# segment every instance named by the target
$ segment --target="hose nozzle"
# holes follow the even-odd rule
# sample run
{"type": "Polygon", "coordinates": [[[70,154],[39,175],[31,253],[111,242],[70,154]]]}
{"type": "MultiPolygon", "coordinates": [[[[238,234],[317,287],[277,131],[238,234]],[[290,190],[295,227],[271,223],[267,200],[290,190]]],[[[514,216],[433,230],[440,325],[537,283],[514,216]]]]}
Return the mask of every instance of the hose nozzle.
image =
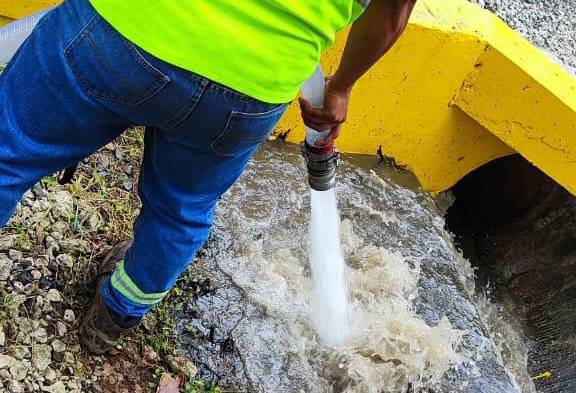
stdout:
{"type": "Polygon", "coordinates": [[[331,189],[335,186],[336,180],[336,171],[339,164],[340,155],[339,151],[332,146],[326,147],[315,147],[311,146],[305,141],[301,143],[301,151],[306,162],[308,171],[308,181],[311,188],[317,191],[326,191],[331,189]]]}

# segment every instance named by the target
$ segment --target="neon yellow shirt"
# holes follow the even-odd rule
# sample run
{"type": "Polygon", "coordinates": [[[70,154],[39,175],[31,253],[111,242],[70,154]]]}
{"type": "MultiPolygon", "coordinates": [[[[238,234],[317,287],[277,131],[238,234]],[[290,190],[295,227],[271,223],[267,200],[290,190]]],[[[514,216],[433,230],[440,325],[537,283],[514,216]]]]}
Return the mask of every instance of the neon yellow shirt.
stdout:
{"type": "Polygon", "coordinates": [[[320,58],[322,51],[333,44],[336,32],[352,22],[363,11],[362,0],[91,0],[92,4],[101,16],[125,37],[151,54],[171,64],[196,73],[259,100],[271,103],[285,103],[295,98],[301,85],[312,73],[320,58]]]}

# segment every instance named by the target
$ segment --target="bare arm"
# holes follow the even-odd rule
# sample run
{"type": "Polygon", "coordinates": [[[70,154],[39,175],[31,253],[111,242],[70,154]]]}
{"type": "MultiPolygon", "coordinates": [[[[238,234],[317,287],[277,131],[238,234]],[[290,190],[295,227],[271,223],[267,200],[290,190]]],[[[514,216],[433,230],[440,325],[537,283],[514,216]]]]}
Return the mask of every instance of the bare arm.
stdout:
{"type": "Polygon", "coordinates": [[[304,99],[300,99],[302,114],[305,124],[314,129],[321,130],[331,129],[332,131],[326,142],[332,142],[338,135],[347,115],[350,93],[355,83],[393,46],[404,30],[417,0],[372,0],[365,12],[352,26],[341,62],[337,71],[327,82],[324,106],[321,110],[314,108],[304,99]]]}

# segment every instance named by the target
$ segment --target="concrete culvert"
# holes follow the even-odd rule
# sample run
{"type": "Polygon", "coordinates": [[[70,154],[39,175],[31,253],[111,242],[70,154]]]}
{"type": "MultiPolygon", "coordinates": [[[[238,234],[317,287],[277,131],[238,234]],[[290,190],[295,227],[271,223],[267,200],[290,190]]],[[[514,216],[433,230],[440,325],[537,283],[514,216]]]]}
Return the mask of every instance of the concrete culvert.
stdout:
{"type": "Polygon", "coordinates": [[[528,345],[528,372],[533,378],[538,392],[570,393],[576,390],[576,307],[573,302],[576,297],[576,198],[518,155],[500,159],[485,166],[463,179],[454,189],[455,202],[448,212],[448,227],[457,234],[457,240],[465,254],[479,270],[479,279],[486,285],[492,286],[498,298],[510,297],[525,323],[524,331],[528,345]]]}

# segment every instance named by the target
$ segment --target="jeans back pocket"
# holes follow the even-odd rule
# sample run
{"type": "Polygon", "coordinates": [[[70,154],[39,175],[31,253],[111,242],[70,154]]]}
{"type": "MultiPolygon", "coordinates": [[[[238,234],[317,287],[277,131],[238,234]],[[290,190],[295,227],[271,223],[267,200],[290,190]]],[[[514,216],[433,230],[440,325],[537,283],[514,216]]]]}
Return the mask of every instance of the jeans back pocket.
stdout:
{"type": "Polygon", "coordinates": [[[259,144],[266,140],[280,119],[287,106],[283,104],[269,111],[260,113],[248,113],[233,111],[230,115],[224,129],[214,140],[211,144],[212,149],[218,154],[231,157],[244,154],[258,147],[259,144]]]}
{"type": "Polygon", "coordinates": [[[170,81],[169,77],[153,66],[135,46],[123,37],[97,14],[65,49],[65,57],[71,70],[86,93],[94,98],[131,107],[137,106],[157,94],[170,81]]]}

